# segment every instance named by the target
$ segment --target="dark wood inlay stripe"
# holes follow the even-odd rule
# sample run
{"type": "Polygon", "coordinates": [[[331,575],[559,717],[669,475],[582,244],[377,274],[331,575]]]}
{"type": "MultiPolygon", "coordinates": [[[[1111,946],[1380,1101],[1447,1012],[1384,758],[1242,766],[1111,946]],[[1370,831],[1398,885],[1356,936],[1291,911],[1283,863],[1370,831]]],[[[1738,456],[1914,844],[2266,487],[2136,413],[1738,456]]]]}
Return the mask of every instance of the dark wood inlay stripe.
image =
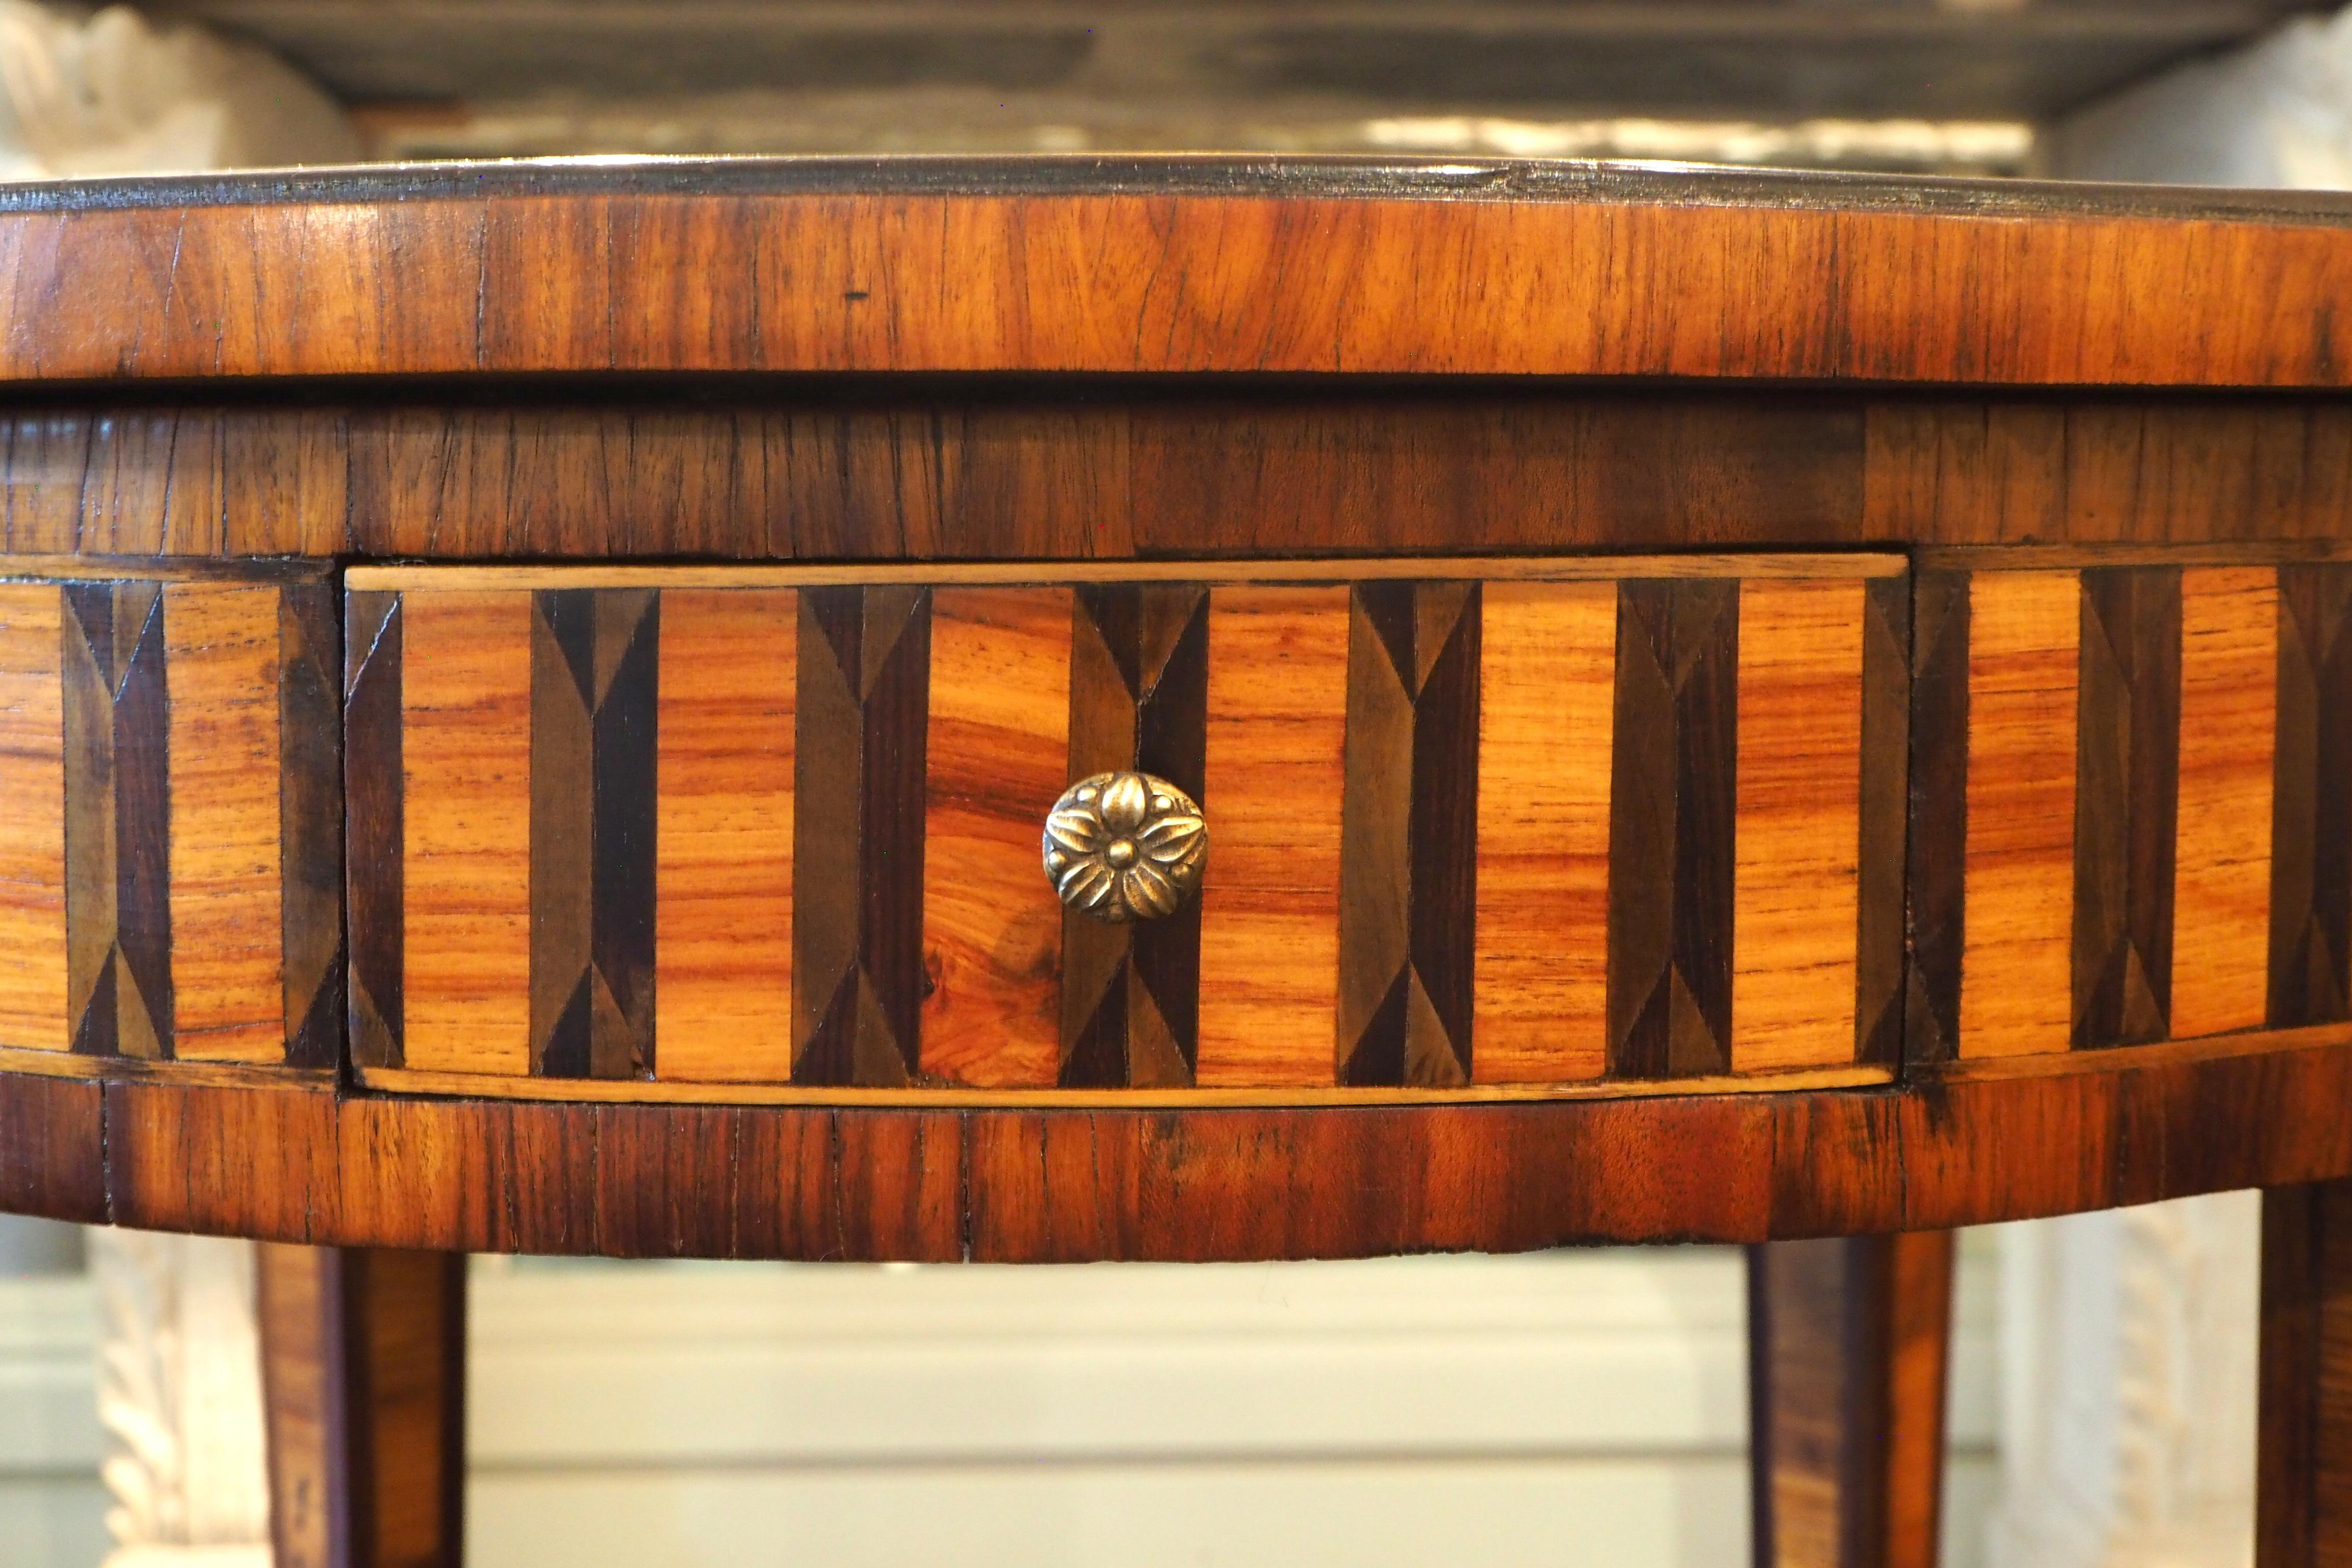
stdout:
{"type": "Polygon", "coordinates": [[[1958,1055],[1961,964],[1965,933],[1964,879],[1967,824],[1969,617],[1969,576],[1965,574],[1926,571],[1914,579],[1910,668],[1906,971],[1903,1037],[1906,1059],[1921,1065],[1953,1061],[1958,1055]]]}
{"type": "Polygon", "coordinates": [[[2281,567],[2268,1023],[2275,1028],[2352,1018],[2352,998],[2347,998],[2347,964],[2352,963],[2352,566],[2333,563],[2281,567]]]}
{"type": "Polygon", "coordinates": [[[65,638],[68,988],[76,1052],[159,1059],[170,1057],[173,1013],[170,962],[168,711],[162,584],[158,581],[68,584],[65,638]]]}
{"type": "Polygon", "coordinates": [[[1863,640],[1855,1061],[1891,1066],[1901,1055],[1904,1005],[1904,876],[1906,825],[1906,783],[1909,734],[1911,629],[1910,584],[1901,578],[1873,579],[1865,584],[1863,640]]]}
{"type": "Polygon", "coordinates": [[[2086,1047],[2160,1041],[2169,1034],[2178,803],[2181,632],[2180,571],[2161,566],[2088,569],[2082,574],[2073,945],[2073,1045],[2086,1047]]]}
{"type": "Polygon", "coordinates": [[[795,751],[793,1082],[886,1087],[906,1084],[917,1071],[922,972],[921,911],[930,595],[927,587],[896,586],[811,589],[801,594],[795,751]]]}
{"type": "Polygon", "coordinates": [[[324,583],[299,583],[281,587],[278,599],[278,707],[282,976],[287,1066],[326,1068],[335,1065],[342,1035],[345,947],[343,916],[341,734],[339,708],[340,635],[333,586],[324,583]]]}
{"type": "Polygon", "coordinates": [[[355,591],[347,595],[342,687],[345,751],[344,805],[348,858],[344,863],[350,951],[346,1018],[352,1059],[358,1066],[396,1068],[404,1065],[402,991],[404,973],[404,788],[401,600],[399,594],[355,591]]]}
{"type": "Polygon", "coordinates": [[[1652,1078],[1728,1071],[1732,966],[1738,598],[1737,579],[1676,581],[1629,581],[1621,584],[1612,800],[1608,1025],[1610,1070],[1613,1076],[1652,1078]]]}
{"type": "Polygon", "coordinates": [[[1472,1075],[1481,596],[1475,583],[1409,581],[1358,584],[1352,593],[1341,877],[1338,1077],[1341,1084],[1460,1088],[1472,1075]]]}
{"type": "MultiPolygon", "coordinates": [[[[1069,775],[1072,781],[1103,772],[1139,768],[1168,781],[1213,811],[1204,795],[1209,642],[1208,592],[1196,584],[1085,584],[1074,590],[1070,674],[1069,775]]],[[[1076,911],[1064,911],[1059,1085],[1066,1088],[1183,1087],[1194,1082],[1198,1054],[1200,903],[1196,897],[1162,920],[1113,926],[1076,911]]]]}
{"type": "Polygon", "coordinates": [[[534,595],[531,656],[531,1070],[550,1077],[617,1079],[650,1076],[654,1069],[654,875],[659,602],[652,590],[547,590],[534,595]]]}

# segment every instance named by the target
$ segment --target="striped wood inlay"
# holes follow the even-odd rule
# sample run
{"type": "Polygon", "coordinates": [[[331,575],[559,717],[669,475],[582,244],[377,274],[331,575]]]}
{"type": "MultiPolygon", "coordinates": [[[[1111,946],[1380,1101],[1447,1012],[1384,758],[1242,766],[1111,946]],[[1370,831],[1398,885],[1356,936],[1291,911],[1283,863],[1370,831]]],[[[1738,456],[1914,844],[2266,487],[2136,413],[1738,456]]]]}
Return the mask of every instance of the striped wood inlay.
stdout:
{"type": "Polygon", "coordinates": [[[1211,591],[1204,807],[1214,826],[1202,893],[1200,1040],[1197,1082],[1203,1087],[1330,1084],[1337,1015],[1341,822],[1344,790],[1349,612],[1346,587],[1219,586],[1211,591]]]}
{"type": "Polygon", "coordinates": [[[1861,785],[1864,583],[1743,582],[1739,606],[1731,1068],[1741,1074],[1844,1063],[1854,1059],[1861,785]]]}
{"type": "Polygon", "coordinates": [[[1073,596],[1067,588],[938,589],[932,605],[923,889],[923,952],[929,990],[922,1002],[920,1062],[926,1077],[982,1088],[1051,1086],[1059,1062],[1063,908],[1041,865],[1041,826],[1067,783],[1073,596]]]}
{"type": "Polygon", "coordinates": [[[1628,581],[1620,585],[1611,837],[1608,1025],[1612,1074],[1648,1078],[1702,1076],[1728,1071],[1732,998],[1739,581],[1687,579],[1628,581]]]}
{"type": "Polygon", "coordinates": [[[67,584],[63,692],[66,746],[67,936],[70,1016],[77,1053],[159,1060],[169,1056],[173,1026],[169,882],[168,696],[163,586],[157,580],[67,584]]]}
{"type": "Polygon", "coordinates": [[[656,1028],[659,1078],[679,1081],[782,1081],[790,1079],[794,737],[797,602],[791,589],[666,590],[661,596],[656,835],[656,1028]]]}
{"type": "Polygon", "coordinates": [[[402,609],[404,942],[403,973],[404,1064],[414,1069],[523,1075],[530,1065],[531,907],[532,600],[528,593],[462,591],[405,595],[402,609]]]}
{"type": "Polygon", "coordinates": [[[164,625],[171,695],[168,758],[172,798],[170,869],[175,1025],[172,1054],[181,1059],[257,1063],[279,1061],[285,1052],[279,713],[279,593],[275,587],[213,583],[168,584],[164,625]]]}
{"type": "Polygon", "coordinates": [[[2275,568],[2194,568],[2182,573],[2179,763],[2170,1034],[2176,1040],[2259,1027],[2264,1019],[2269,941],[2273,777],[2276,749],[2278,595],[2275,568]]]}
{"type": "Polygon", "coordinates": [[[1970,580],[1965,870],[1965,941],[1961,962],[1960,1056],[1973,1058],[2066,1050],[2070,1040],[2080,585],[2074,572],[1980,573],[1970,580]]]}
{"type": "Polygon", "coordinates": [[[1611,800],[1618,593],[1614,584],[1495,584],[1484,589],[1479,756],[1474,1077],[1478,1083],[1570,1082],[1604,1074],[1611,800]]]}
{"type": "MultiPolygon", "coordinates": [[[[1074,595],[1068,747],[1070,781],[1105,771],[1133,768],[1168,780],[1212,812],[1204,790],[1206,693],[1211,661],[1207,591],[1196,584],[1081,585],[1074,595]]],[[[1201,905],[1196,898],[1160,920],[1112,926],[1071,910],[1064,915],[1060,1085],[1066,1088],[1175,1087],[1192,1084],[1197,1063],[1201,905]]]]}
{"type": "Polygon", "coordinates": [[[0,800],[8,804],[0,813],[0,950],[9,956],[0,966],[0,1043],[15,1047],[63,1052],[71,1045],[68,1015],[63,719],[61,677],[62,600],[59,589],[47,584],[0,584],[0,800]]]}
{"type": "Polygon", "coordinates": [[[2280,606],[2267,1025],[2278,1029],[2352,1018],[2352,726],[2342,719],[2352,708],[2352,564],[2334,563],[2289,565],[2279,570],[2280,606]]]}

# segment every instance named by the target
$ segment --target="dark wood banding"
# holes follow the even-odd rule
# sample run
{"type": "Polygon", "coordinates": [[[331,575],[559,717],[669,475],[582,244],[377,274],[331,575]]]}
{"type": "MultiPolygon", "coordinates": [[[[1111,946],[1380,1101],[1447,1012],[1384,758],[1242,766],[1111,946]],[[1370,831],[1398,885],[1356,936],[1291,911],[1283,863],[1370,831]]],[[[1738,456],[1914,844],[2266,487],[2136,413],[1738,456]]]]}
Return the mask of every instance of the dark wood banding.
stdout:
{"type": "Polygon", "coordinates": [[[404,911],[402,648],[404,634],[399,594],[355,590],[347,595],[342,684],[347,902],[350,952],[347,1016],[351,1058],[357,1067],[402,1067],[404,911]]]}
{"type": "Polygon", "coordinates": [[[2352,709],[2352,565],[2329,564],[2281,567],[2268,1016],[2273,1027],[2352,1018],[2352,725],[2343,719],[2352,709]]]}
{"type": "Polygon", "coordinates": [[[1961,961],[1964,944],[1969,699],[1969,580],[1966,574],[1926,571],[1915,576],[1911,679],[1905,1053],[1907,1060],[1925,1064],[1953,1060],[1958,1053],[1961,961]]]}
{"type": "Polygon", "coordinates": [[[2170,1018],[2179,752],[2182,613],[2179,567],[2141,566],[2091,569],[2082,574],[2073,945],[2073,1044],[2077,1047],[2143,1043],[2168,1037],[2170,1018]]]}
{"type": "Polygon", "coordinates": [[[1630,581],[1620,586],[1611,846],[1608,1037],[1611,1071],[1619,1076],[1661,1078],[1727,1070],[1730,1064],[1733,883],[1739,592],[1736,580],[1630,581]]]}
{"type": "MultiPolygon", "coordinates": [[[[1204,586],[1181,584],[1083,585],[1074,592],[1069,668],[1068,782],[1107,772],[1138,770],[1162,778],[1210,810],[1205,793],[1210,598],[1204,586]]],[[[1056,1080],[1063,1088],[1173,1087],[1193,1083],[1198,1063],[1201,906],[1196,897],[1160,920],[1113,925],[1071,909],[1062,913],[1061,1042],[1056,1080]]]]}
{"type": "Polygon", "coordinates": [[[799,597],[793,871],[793,1081],[803,1084],[893,1086],[908,1083],[919,1066],[929,592],[919,586],[811,588],[799,597]]]}

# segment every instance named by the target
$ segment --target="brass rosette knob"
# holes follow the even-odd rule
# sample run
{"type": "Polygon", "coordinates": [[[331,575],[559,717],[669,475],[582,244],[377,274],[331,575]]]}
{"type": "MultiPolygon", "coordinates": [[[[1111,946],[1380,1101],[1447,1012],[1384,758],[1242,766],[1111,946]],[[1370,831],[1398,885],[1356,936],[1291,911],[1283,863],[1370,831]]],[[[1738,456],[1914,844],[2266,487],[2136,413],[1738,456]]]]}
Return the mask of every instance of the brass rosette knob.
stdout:
{"type": "Polygon", "coordinates": [[[1065,905],[1110,923],[1157,919],[1171,914],[1199,886],[1209,847],[1201,808],[1180,789],[1151,774],[1124,771],[1094,774],[1072,785],[1057,802],[1047,818],[1043,842],[1044,868],[1065,905]]]}

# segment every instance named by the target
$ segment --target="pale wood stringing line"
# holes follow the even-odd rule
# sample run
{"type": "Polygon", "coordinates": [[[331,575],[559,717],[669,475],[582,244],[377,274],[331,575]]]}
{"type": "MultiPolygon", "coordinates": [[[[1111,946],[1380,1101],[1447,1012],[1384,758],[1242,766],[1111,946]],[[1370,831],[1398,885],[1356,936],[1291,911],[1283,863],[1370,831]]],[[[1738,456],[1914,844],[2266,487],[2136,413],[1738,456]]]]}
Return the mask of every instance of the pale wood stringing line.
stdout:
{"type": "Polygon", "coordinates": [[[338,1074],[334,1068],[289,1068],[278,1062],[257,1064],[197,1060],[166,1060],[73,1054],[63,1050],[25,1049],[0,1045],[0,1073],[89,1081],[165,1083],[180,1087],[215,1087],[253,1090],[333,1090],[338,1074]]]}
{"type": "Polygon", "coordinates": [[[404,597],[402,665],[405,920],[404,963],[404,1059],[416,1069],[523,1075],[530,1061],[530,597],[524,593],[417,593],[404,597]]]}
{"type": "Polygon", "coordinates": [[[1204,1088],[1331,1084],[1338,997],[1339,880],[1349,621],[1347,588],[1227,586],[1211,591],[1203,809],[1210,826],[1211,848],[1202,892],[1198,1083],[1204,1088]]]}
{"type": "Polygon", "coordinates": [[[62,595],[57,587],[44,584],[0,584],[0,1044],[41,1051],[68,1050],[64,856],[64,749],[61,671],[62,595]]]}
{"type": "Polygon", "coordinates": [[[1875,577],[1901,575],[1907,566],[1905,556],[1875,552],[1760,552],[1741,554],[1333,558],[1256,561],[1145,561],[973,562],[903,564],[663,566],[593,563],[557,566],[464,566],[414,563],[352,567],[345,574],[346,587],[355,591],[615,587],[777,588],[892,584],[990,586],[1173,581],[1220,584],[1333,583],[1387,579],[1465,579],[1571,582],[1626,578],[1745,577],[1875,577]]]}
{"type": "Polygon", "coordinates": [[[1954,1061],[1906,1069],[1912,1080],[1979,1081],[2030,1077],[2097,1075],[2228,1058],[2339,1047],[2352,1042],[2352,1023],[2340,1022],[2278,1030],[2262,1030],[2143,1045],[1954,1061]]]}
{"type": "Polygon", "coordinates": [[[163,591],[169,729],[171,961],[175,1016],[173,1054],[176,1058],[255,1064],[283,1061],[284,1050],[278,590],[274,587],[208,583],[168,584],[163,591]]]}
{"type": "Polygon", "coordinates": [[[1864,587],[1860,583],[1743,584],[1739,605],[1731,1063],[1741,1073],[1852,1061],[1854,1053],[1864,587]]]}
{"type": "Polygon", "coordinates": [[[1068,588],[939,590],[932,609],[924,858],[923,947],[931,988],[920,1009],[920,1067],[925,1076],[974,1088],[1051,1087],[1058,1068],[1062,906],[1042,867],[1041,837],[1045,820],[1067,783],[1069,688],[1074,606],[1068,588]]]}
{"type": "Polygon", "coordinates": [[[1476,1085],[1453,1089],[1318,1086],[1076,1090],[1033,1089],[989,1090],[962,1088],[856,1089],[778,1083],[687,1084],[661,1081],[479,1075],[418,1069],[361,1068],[362,1087],[382,1092],[545,1101],[899,1108],[933,1110],[1036,1108],[1144,1110],[1257,1107],[1367,1107],[1626,1099],[1800,1091],[1884,1086],[1894,1081],[1891,1068],[1855,1066],[1780,1074],[1674,1079],[1603,1079],[1564,1083],[1476,1085]]]}
{"type": "Polygon", "coordinates": [[[2274,568],[2192,569],[2183,573],[2179,762],[2170,1034],[2178,1039],[2260,1026],[2266,1011],[2273,779],[2275,751],[2278,591],[2274,568]]]}
{"type": "Polygon", "coordinates": [[[783,1079],[790,1074],[797,595],[788,590],[736,592],[670,591],[660,598],[658,694],[656,916],[656,1058],[657,1077],[695,1081],[783,1079]]]}
{"type": "Polygon", "coordinates": [[[1980,574],[1970,582],[1969,710],[1966,805],[1960,1055],[1969,1058],[2066,1051],[2071,1038],[2071,967],[2080,606],[2079,579],[2074,572],[1980,574]]]}
{"type": "Polygon", "coordinates": [[[1568,584],[1493,584],[1483,594],[1473,1074],[1480,1085],[1595,1079],[1605,1072],[1608,894],[1617,600],[1613,583],[1568,584]]]}

